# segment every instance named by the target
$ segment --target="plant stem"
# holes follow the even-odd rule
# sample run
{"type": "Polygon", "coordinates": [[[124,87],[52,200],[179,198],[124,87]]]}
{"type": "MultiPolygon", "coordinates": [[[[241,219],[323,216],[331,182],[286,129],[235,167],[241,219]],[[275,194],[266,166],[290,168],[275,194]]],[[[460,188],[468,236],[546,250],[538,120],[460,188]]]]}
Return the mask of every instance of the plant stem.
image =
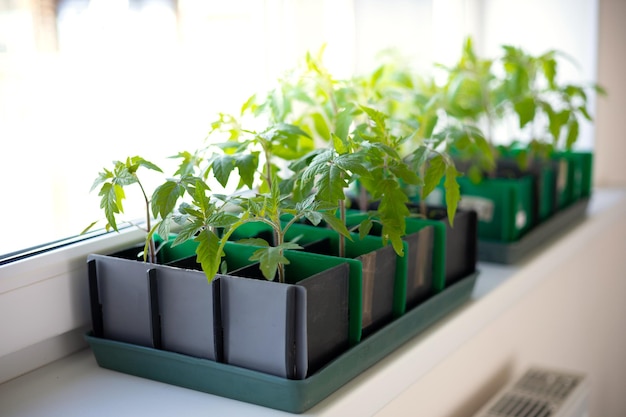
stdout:
{"type": "MultiPolygon", "coordinates": [[[[277,266],[278,278],[279,283],[285,283],[285,273],[284,264],[280,261],[277,266]]],[[[279,227],[274,229],[275,234],[276,246],[282,245],[284,240],[284,235],[282,230],[280,230],[280,225],[279,227]]],[[[279,255],[282,259],[283,251],[282,247],[279,251],[279,255]]]]}
{"type": "MultiPolygon", "coordinates": [[[[145,192],[145,190],[140,181],[137,182],[143,194],[146,208],[146,231],[150,234],[151,228],[150,200],[145,192]]],[[[149,248],[148,252],[148,261],[151,263],[157,263],[156,254],[156,249],[154,240],[151,236],[148,248],[149,248]]]]}
{"type": "Polygon", "coordinates": [[[263,149],[265,156],[266,161],[265,162],[265,175],[269,190],[272,191],[272,169],[270,160],[271,156],[270,152],[267,146],[266,147],[264,143],[263,148],[263,149]]]}
{"type": "MultiPolygon", "coordinates": [[[[420,214],[425,218],[426,218],[427,212],[427,207],[426,203],[425,198],[423,195],[424,184],[420,188],[420,197],[419,202],[420,214]]],[[[422,164],[419,168],[419,175],[422,180],[425,176],[425,164],[422,164]]]]}
{"type": "MultiPolygon", "coordinates": [[[[339,205],[340,217],[341,223],[345,225],[346,223],[346,213],[345,200],[341,199],[343,200],[339,200],[339,205]]],[[[340,232],[339,237],[339,257],[345,258],[345,236],[343,236],[340,232]]]]}

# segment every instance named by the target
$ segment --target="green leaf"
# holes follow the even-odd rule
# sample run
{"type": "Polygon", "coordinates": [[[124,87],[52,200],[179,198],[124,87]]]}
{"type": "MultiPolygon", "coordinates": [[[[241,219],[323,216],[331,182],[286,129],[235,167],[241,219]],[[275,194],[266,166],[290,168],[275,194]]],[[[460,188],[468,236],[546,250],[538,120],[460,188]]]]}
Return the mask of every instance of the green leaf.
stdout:
{"type": "Polygon", "coordinates": [[[340,154],[344,154],[348,152],[349,150],[347,143],[343,140],[337,135],[333,133],[331,135],[333,142],[333,146],[337,153],[340,154]]]}
{"type": "Polygon", "coordinates": [[[365,238],[365,236],[369,235],[370,232],[373,226],[373,224],[372,219],[368,217],[368,218],[362,221],[359,225],[359,236],[361,240],[365,238]]]}
{"type": "Polygon", "coordinates": [[[326,141],[330,139],[330,130],[328,124],[324,118],[320,113],[315,113],[310,116],[313,120],[314,126],[316,131],[321,138],[326,141]]]}
{"type": "Polygon", "coordinates": [[[379,191],[382,195],[378,211],[382,228],[382,237],[384,242],[390,241],[394,249],[399,256],[403,256],[404,253],[402,237],[404,236],[406,227],[405,220],[410,214],[406,204],[409,201],[406,195],[400,187],[397,181],[388,179],[382,181],[379,185],[379,191]]]}
{"type": "Polygon", "coordinates": [[[460,192],[460,188],[456,178],[458,177],[458,172],[453,164],[451,164],[446,167],[446,171],[444,185],[446,193],[446,200],[447,212],[451,227],[453,225],[454,219],[457,208],[459,202],[461,197],[460,192]]]}
{"type": "Polygon", "coordinates": [[[410,155],[411,161],[411,165],[412,169],[416,172],[420,172],[420,168],[427,162],[430,152],[430,150],[427,146],[421,145],[410,155]]]}
{"type": "Polygon", "coordinates": [[[196,249],[197,261],[200,264],[209,282],[211,282],[219,269],[223,252],[221,249],[219,239],[214,233],[207,229],[204,229],[198,234],[194,240],[199,244],[196,249]]]}
{"type": "Polygon", "coordinates": [[[224,187],[226,187],[231,173],[235,167],[235,160],[232,156],[228,155],[222,155],[214,159],[211,166],[213,170],[214,176],[219,183],[224,187]]]}
{"type": "Polygon", "coordinates": [[[586,107],[584,106],[580,106],[579,105],[578,110],[583,116],[586,120],[591,121],[593,120],[586,107]]]}
{"type": "Polygon", "coordinates": [[[337,217],[334,214],[326,212],[322,212],[322,216],[324,220],[333,230],[351,240],[353,240],[345,224],[337,217]]]}
{"type": "Polygon", "coordinates": [[[367,176],[369,171],[363,163],[363,155],[359,153],[349,153],[335,156],[333,163],[336,165],[347,174],[348,171],[362,176],[367,176]]]}
{"type": "Polygon", "coordinates": [[[566,149],[569,151],[577,140],[579,135],[579,124],[578,120],[573,116],[567,126],[568,130],[566,138],[566,149]]]}
{"type": "MultiPolygon", "coordinates": [[[[351,106],[339,112],[336,117],[335,134],[343,142],[347,141],[348,136],[349,132],[353,119],[353,110],[351,106]]],[[[338,150],[339,154],[344,152],[341,152],[338,150]]]]}
{"type": "Polygon", "coordinates": [[[424,115],[421,119],[420,129],[419,133],[420,137],[424,138],[428,138],[432,137],[433,132],[437,124],[438,120],[438,116],[436,113],[424,115]]]}
{"type": "Polygon", "coordinates": [[[270,245],[266,240],[259,238],[245,238],[247,239],[243,239],[237,240],[237,243],[240,244],[252,246],[265,247],[269,247],[270,245]]]}
{"type": "Polygon", "coordinates": [[[251,261],[259,261],[262,274],[267,280],[271,281],[275,278],[279,263],[285,265],[289,264],[289,260],[283,255],[283,248],[269,246],[256,250],[249,259],[251,261]]]}
{"type": "Polygon", "coordinates": [[[122,187],[109,183],[104,183],[101,188],[99,194],[101,197],[100,207],[104,210],[108,224],[116,231],[118,231],[115,216],[115,214],[123,211],[121,199],[123,199],[124,195],[122,187]]]}
{"type": "Polygon", "coordinates": [[[241,181],[249,188],[253,187],[255,173],[258,168],[259,162],[259,152],[253,152],[249,153],[243,154],[238,154],[234,155],[235,162],[241,181]]]}
{"type": "Polygon", "coordinates": [[[233,214],[224,212],[218,212],[208,218],[208,222],[211,227],[228,227],[232,225],[238,221],[239,217],[233,214]]]}
{"type": "Polygon", "coordinates": [[[98,177],[95,179],[91,187],[90,192],[91,192],[96,189],[99,185],[107,181],[108,179],[113,178],[113,173],[105,169],[104,168],[104,172],[99,173],[98,177]]]}
{"type": "Polygon", "coordinates": [[[156,188],[151,198],[152,212],[155,218],[159,215],[163,218],[166,218],[168,214],[172,213],[178,200],[184,193],[184,189],[177,181],[169,180],[163,184],[156,188]]]}
{"type": "Polygon", "coordinates": [[[430,160],[426,173],[424,180],[424,186],[422,189],[422,194],[421,198],[424,199],[438,186],[445,173],[446,167],[445,161],[441,155],[438,155],[430,160]]]}
{"type": "Polygon", "coordinates": [[[87,233],[92,227],[98,223],[98,221],[95,221],[90,224],[80,233],[81,235],[87,233]]]}
{"type": "Polygon", "coordinates": [[[553,88],[555,87],[555,81],[557,62],[553,57],[552,59],[546,59],[542,60],[543,71],[548,82],[550,87],[553,88]]]}
{"type": "Polygon", "coordinates": [[[190,240],[194,239],[197,234],[204,228],[201,221],[196,220],[196,221],[185,224],[178,232],[176,235],[176,237],[172,243],[172,246],[176,246],[190,240]]]}
{"type": "Polygon", "coordinates": [[[320,225],[318,224],[322,221],[323,217],[322,213],[312,210],[305,210],[304,213],[305,218],[312,224],[315,226],[320,225]]]}
{"type": "Polygon", "coordinates": [[[534,99],[532,97],[528,96],[519,101],[517,101],[514,105],[515,112],[518,114],[519,120],[519,125],[521,129],[528,123],[534,119],[535,115],[535,111],[536,107],[534,99]]]}
{"type": "Polygon", "coordinates": [[[163,171],[155,164],[140,157],[136,156],[132,158],[131,157],[132,163],[132,164],[136,166],[138,170],[139,166],[162,173],[163,171]]]}
{"type": "Polygon", "coordinates": [[[374,132],[379,138],[383,138],[387,135],[386,124],[386,116],[378,110],[369,107],[363,106],[359,106],[369,117],[374,124],[373,128],[374,132]]]}
{"type": "Polygon", "coordinates": [[[172,218],[173,217],[169,216],[168,217],[162,220],[155,226],[156,232],[158,235],[169,239],[170,234],[171,232],[172,218]]]}
{"type": "Polygon", "coordinates": [[[413,170],[402,161],[392,161],[389,167],[390,171],[398,178],[402,180],[406,183],[412,185],[420,184],[421,180],[413,170]]]}
{"type": "Polygon", "coordinates": [[[344,189],[348,187],[348,183],[344,177],[344,173],[336,164],[331,164],[325,170],[320,173],[316,183],[318,190],[317,195],[320,200],[330,202],[342,200],[345,198],[344,189]]]}

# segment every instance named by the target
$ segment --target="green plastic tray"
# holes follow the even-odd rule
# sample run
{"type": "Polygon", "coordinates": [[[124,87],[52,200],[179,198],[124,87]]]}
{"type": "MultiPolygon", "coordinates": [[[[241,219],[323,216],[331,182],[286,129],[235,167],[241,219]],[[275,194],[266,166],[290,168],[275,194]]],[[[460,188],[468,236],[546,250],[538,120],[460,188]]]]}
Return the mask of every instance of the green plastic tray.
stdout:
{"type": "Polygon", "coordinates": [[[318,403],[355,377],[373,365],[413,337],[470,299],[478,273],[475,273],[447,288],[373,334],[337,358],[313,375],[303,380],[290,380],[233,366],[165,351],[93,337],[89,332],[85,337],[93,351],[99,366],[137,376],[259,405],[294,413],[302,413],[318,403]]]}
{"type": "Polygon", "coordinates": [[[478,245],[478,257],[480,261],[507,264],[515,264],[553,239],[561,235],[573,225],[584,218],[586,214],[589,198],[583,198],[577,202],[559,211],[547,220],[533,228],[517,241],[513,242],[499,242],[495,241],[479,240],[478,245]]]}

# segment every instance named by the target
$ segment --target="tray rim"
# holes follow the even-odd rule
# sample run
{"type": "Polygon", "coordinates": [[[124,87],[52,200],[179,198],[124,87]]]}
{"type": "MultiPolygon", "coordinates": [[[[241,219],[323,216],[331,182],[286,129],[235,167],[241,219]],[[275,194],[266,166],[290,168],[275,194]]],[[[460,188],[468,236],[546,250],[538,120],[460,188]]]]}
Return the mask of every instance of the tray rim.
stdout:
{"type": "Polygon", "coordinates": [[[178,386],[292,413],[303,413],[323,400],[405,343],[470,299],[479,271],[476,271],[430,298],[363,340],[339,356],[312,375],[302,380],[291,380],[226,364],[167,351],[94,337],[89,330],[84,336],[92,350],[100,367],[178,386]],[[193,380],[185,381],[180,372],[192,373],[193,380]],[[237,381],[237,389],[229,389],[228,380],[237,381]],[[177,370],[168,374],[170,366],[177,370]],[[147,365],[148,371],[140,368],[147,365]]]}
{"type": "Polygon", "coordinates": [[[490,262],[502,264],[514,264],[536,251],[538,247],[548,244],[553,240],[564,235],[568,231],[567,226],[572,226],[583,220],[587,214],[587,208],[590,201],[590,197],[585,197],[557,212],[547,219],[530,230],[519,239],[512,242],[501,242],[478,239],[478,260],[484,262],[490,262]]]}

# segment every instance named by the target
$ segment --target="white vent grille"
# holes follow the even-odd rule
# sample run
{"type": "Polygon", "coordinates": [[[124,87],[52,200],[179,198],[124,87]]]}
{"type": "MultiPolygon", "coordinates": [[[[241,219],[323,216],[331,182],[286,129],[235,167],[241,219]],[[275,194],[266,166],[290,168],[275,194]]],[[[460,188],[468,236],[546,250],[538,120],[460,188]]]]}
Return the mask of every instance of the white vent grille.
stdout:
{"type": "Polygon", "coordinates": [[[506,387],[480,410],[474,417],[588,417],[588,400],[589,388],[587,379],[584,375],[544,369],[540,368],[531,368],[518,381],[506,387]]]}

